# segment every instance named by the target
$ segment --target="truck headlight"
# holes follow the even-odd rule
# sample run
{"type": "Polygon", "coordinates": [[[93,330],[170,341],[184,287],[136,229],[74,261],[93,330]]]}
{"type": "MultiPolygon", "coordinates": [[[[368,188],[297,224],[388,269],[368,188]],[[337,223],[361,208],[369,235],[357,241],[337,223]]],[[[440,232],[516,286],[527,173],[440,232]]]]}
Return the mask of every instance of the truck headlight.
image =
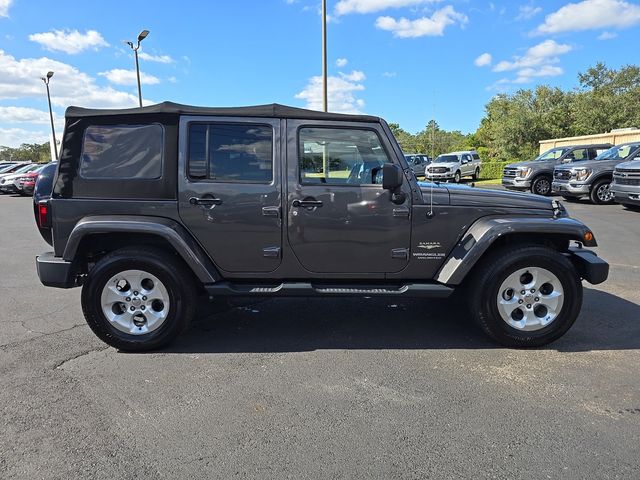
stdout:
{"type": "Polygon", "coordinates": [[[525,167],[518,170],[518,176],[521,178],[525,178],[531,173],[532,169],[533,168],[527,167],[525,167]]]}
{"type": "Polygon", "coordinates": [[[587,179],[592,172],[592,170],[587,168],[582,168],[584,169],[578,169],[574,171],[575,178],[579,181],[583,181],[587,179]]]}

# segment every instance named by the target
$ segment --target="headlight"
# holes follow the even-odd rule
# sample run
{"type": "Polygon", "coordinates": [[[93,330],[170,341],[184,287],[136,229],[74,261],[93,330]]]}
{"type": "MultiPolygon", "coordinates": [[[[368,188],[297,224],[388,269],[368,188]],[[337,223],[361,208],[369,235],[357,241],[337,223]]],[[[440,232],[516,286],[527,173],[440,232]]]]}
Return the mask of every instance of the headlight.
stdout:
{"type": "Polygon", "coordinates": [[[578,169],[573,172],[577,181],[583,181],[587,179],[592,172],[592,170],[590,169],[584,168],[582,169],[578,169]]]}
{"type": "Polygon", "coordinates": [[[533,170],[529,167],[525,167],[518,170],[518,175],[520,178],[524,178],[528,176],[531,172],[533,170]]]}

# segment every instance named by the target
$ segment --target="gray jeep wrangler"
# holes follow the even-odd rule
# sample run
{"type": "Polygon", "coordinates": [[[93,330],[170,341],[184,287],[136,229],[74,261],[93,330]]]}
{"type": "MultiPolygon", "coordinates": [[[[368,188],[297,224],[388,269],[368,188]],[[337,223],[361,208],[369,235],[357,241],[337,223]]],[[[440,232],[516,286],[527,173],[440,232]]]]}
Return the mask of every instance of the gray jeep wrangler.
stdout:
{"type": "Polygon", "coordinates": [[[125,351],[152,350],[167,345],[190,323],[199,294],[213,301],[224,297],[367,296],[442,298],[464,289],[471,317],[497,342],[514,347],[541,346],[562,336],[574,322],[582,306],[582,278],[595,284],[606,280],[609,265],[583,246],[597,246],[592,232],[582,223],[569,217],[560,203],[536,196],[417,181],[385,120],[372,116],[324,113],[276,105],[234,108],[204,108],[166,103],[128,110],[91,110],[72,107],[68,108],[61,155],[50,199],[39,200],[35,210],[39,230],[54,249],[37,257],[38,276],[44,285],[65,288],[82,286],[82,311],[93,332],[108,344],[125,351]]]}

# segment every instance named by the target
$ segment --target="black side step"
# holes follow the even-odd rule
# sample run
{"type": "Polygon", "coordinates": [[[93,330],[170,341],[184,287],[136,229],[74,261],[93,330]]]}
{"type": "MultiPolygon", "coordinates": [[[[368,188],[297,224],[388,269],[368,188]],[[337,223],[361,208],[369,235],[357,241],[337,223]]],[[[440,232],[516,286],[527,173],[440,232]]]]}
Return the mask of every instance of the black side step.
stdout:
{"type": "Polygon", "coordinates": [[[391,296],[445,298],[451,295],[454,289],[441,284],[431,283],[411,283],[400,285],[343,285],[301,282],[285,282],[278,284],[250,284],[221,281],[211,284],[206,284],[205,289],[210,297],[221,296],[252,296],[275,297],[328,297],[351,296],[391,296]]]}

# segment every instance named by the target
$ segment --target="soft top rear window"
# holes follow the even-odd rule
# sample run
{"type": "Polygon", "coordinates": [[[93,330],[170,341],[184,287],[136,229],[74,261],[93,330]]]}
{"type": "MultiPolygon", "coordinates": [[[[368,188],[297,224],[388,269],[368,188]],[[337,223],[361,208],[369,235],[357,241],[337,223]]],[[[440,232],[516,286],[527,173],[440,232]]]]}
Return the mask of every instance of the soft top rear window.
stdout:
{"type": "Polygon", "coordinates": [[[92,125],[87,127],[84,133],[80,166],[80,176],[86,179],[159,179],[162,174],[162,163],[164,139],[164,127],[159,124],[148,124],[146,125],[92,125]]]}

